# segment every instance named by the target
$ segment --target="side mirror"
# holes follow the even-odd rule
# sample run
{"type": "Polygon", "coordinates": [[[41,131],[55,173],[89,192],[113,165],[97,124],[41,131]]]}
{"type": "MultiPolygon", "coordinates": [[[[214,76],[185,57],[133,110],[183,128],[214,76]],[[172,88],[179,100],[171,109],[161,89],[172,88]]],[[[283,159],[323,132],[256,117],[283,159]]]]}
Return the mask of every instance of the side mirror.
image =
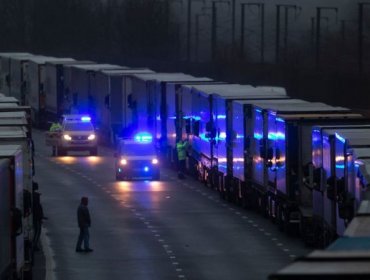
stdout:
{"type": "Polygon", "coordinates": [[[320,192],[321,188],[321,185],[323,168],[322,167],[320,168],[315,168],[313,171],[313,187],[315,190],[319,190],[320,192]]]}
{"type": "Polygon", "coordinates": [[[274,148],[269,147],[271,148],[268,148],[267,154],[267,158],[268,160],[272,160],[274,156],[273,149],[274,148]]]}
{"type": "Polygon", "coordinates": [[[211,121],[208,121],[206,124],[206,130],[207,132],[211,132],[213,130],[213,126],[211,121]]]}
{"type": "Polygon", "coordinates": [[[247,149],[251,148],[250,147],[251,142],[250,137],[247,137],[245,140],[245,148],[247,149]]]}
{"type": "Polygon", "coordinates": [[[12,214],[12,226],[14,230],[13,235],[16,236],[20,235],[21,234],[23,230],[22,223],[22,213],[20,209],[18,208],[14,208],[11,210],[12,214]]]}
{"type": "Polygon", "coordinates": [[[327,195],[328,199],[333,200],[335,199],[334,195],[335,189],[335,184],[336,178],[332,176],[328,178],[327,183],[327,195]]]}
{"type": "Polygon", "coordinates": [[[346,195],[342,197],[342,199],[338,204],[338,213],[340,218],[350,220],[354,217],[354,202],[355,200],[351,193],[347,193],[346,195]]]}
{"type": "Polygon", "coordinates": [[[276,150],[276,158],[278,161],[281,157],[281,151],[278,147],[276,150]]]}
{"type": "Polygon", "coordinates": [[[264,159],[266,159],[266,153],[264,147],[265,146],[260,146],[259,150],[260,154],[260,157],[264,159]]]}
{"type": "Polygon", "coordinates": [[[194,121],[193,124],[193,134],[197,136],[199,136],[200,128],[200,121],[194,121]]]}
{"type": "Polygon", "coordinates": [[[186,134],[190,134],[191,132],[191,121],[190,119],[186,119],[185,122],[185,128],[186,134]]]}

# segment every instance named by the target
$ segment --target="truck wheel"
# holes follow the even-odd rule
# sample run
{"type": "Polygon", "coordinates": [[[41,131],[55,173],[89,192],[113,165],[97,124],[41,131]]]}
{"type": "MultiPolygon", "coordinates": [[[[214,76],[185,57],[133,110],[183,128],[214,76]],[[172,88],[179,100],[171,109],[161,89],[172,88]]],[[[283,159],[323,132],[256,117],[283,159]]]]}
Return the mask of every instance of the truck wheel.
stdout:
{"type": "Polygon", "coordinates": [[[122,179],[121,175],[117,172],[116,173],[116,181],[121,181],[122,179]]]}

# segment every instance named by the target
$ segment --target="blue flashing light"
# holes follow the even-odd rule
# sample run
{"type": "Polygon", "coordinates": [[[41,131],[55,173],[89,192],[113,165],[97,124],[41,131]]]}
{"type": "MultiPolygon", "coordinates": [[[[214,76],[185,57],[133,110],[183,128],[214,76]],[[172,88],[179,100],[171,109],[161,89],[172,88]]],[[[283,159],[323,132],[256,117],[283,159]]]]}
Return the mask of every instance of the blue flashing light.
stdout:
{"type": "Polygon", "coordinates": [[[254,138],[258,140],[261,140],[263,137],[264,136],[260,133],[254,133],[254,138]]]}
{"type": "Polygon", "coordinates": [[[335,133],[336,138],[343,143],[345,143],[345,139],[342,137],[337,133],[335,133]]]}
{"type": "Polygon", "coordinates": [[[134,139],[138,142],[147,143],[152,141],[152,135],[146,132],[141,132],[143,133],[139,133],[135,135],[134,139]]]}
{"type": "Polygon", "coordinates": [[[277,140],[276,134],[274,133],[268,133],[268,139],[271,140],[277,140]]]}
{"type": "Polygon", "coordinates": [[[263,111],[260,109],[255,109],[256,112],[261,113],[263,111]]]}
{"type": "Polygon", "coordinates": [[[336,168],[339,169],[344,169],[345,167],[345,165],[343,164],[336,164],[336,168]]]}
{"type": "Polygon", "coordinates": [[[200,121],[201,119],[201,117],[199,116],[192,116],[192,118],[196,121],[200,121]]]}
{"type": "Polygon", "coordinates": [[[226,115],[217,115],[216,118],[219,119],[226,119],[226,115]]]}
{"type": "Polygon", "coordinates": [[[146,165],[144,168],[145,173],[146,172],[150,171],[149,170],[149,169],[146,165]]]}
{"type": "Polygon", "coordinates": [[[225,132],[221,132],[219,135],[219,139],[221,140],[225,140],[226,138],[226,133],[225,132]]]}
{"type": "Polygon", "coordinates": [[[122,171],[121,168],[118,168],[118,172],[121,172],[122,171]]]}
{"type": "Polygon", "coordinates": [[[277,116],[276,121],[279,122],[283,122],[285,121],[281,118],[278,118],[277,116]]]}
{"type": "Polygon", "coordinates": [[[82,118],[81,116],[81,121],[84,122],[90,122],[91,121],[91,117],[87,116],[83,116],[82,118]]]}
{"type": "Polygon", "coordinates": [[[285,134],[281,132],[277,132],[277,133],[270,132],[269,134],[268,132],[268,139],[273,140],[285,140],[285,134]]]}

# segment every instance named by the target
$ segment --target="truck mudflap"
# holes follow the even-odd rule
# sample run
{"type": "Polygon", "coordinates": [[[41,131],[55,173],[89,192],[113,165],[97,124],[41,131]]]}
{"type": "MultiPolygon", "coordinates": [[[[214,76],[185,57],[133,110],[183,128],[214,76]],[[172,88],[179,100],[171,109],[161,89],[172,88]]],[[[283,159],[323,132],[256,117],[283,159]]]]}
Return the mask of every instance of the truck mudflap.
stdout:
{"type": "Polygon", "coordinates": [[[61,137],[61,133],[59,132],[45,132],[45,142],[46,146],[58,146],[61,137]]]}

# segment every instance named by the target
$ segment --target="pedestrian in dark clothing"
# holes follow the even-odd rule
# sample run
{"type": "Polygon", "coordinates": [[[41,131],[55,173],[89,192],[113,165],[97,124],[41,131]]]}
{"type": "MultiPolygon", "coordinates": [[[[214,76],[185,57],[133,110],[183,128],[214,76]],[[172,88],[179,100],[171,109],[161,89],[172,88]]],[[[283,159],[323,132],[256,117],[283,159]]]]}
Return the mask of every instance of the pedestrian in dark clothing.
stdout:
{"type": "Polygon", "coordinates": [[[34,235],[33,240],[34,251],[39,251],[39,239],[41,234],[42,224],[43,219],[47,219],[44,215],[40,197],[41,195],[42,194],[38,192],[38,184],[37,182],[33,182],[32,202],[33,218],[34,235]]]}
{"type": "Polygon", "coordinates": [[[78,225],[80,229],[80,231],[76,247],[76,252],[91,252],[94,251],[90,248],[89,243],[89,228],[91,225],[91,221],[88,207],[88,198],[86,197],[82,197],[81,202],[77,210],[77,215],[78,225]],[[83,241],[84,245],[84,251],[81,246],[83,241]]]}

